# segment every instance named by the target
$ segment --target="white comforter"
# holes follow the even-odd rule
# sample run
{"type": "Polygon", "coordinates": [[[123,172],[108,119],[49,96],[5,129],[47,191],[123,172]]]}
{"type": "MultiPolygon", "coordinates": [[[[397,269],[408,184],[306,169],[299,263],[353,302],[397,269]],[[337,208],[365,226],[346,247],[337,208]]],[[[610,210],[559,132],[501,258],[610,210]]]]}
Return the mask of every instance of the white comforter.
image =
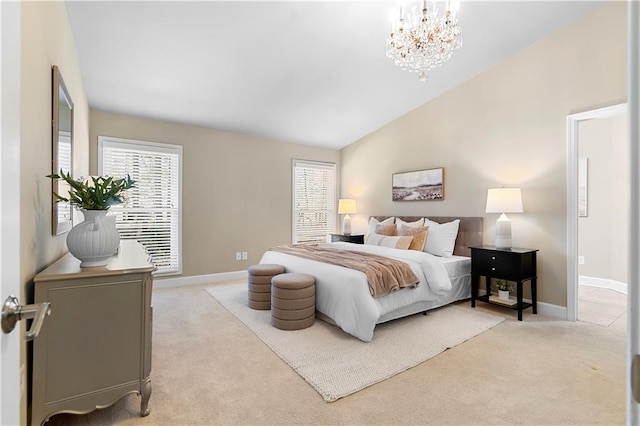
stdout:
{"type": "Polygon", "coordinates": [[[316,309],[331,318],[346,332],[364,341],[371,341],[376,323],[381,316],[400,308],[417,302],[433,300],[451,290],[451,282],[444,266],[436,257],[428,253],[411,250],[405,250],[369,245],[363,245],[341,242],[322,244],[323,247],[352,250],[380,255],[403,261],[409,265],[420,280],[420,284],[415,288],[402,289],[380,298],[374,298],[370,295],[365,273],[343,267],[315,261],[269,250],[264,254],[260,263],[270,263],[284,265],[287,272],[297,272],[309,274],[316,278],[316,309]]]}

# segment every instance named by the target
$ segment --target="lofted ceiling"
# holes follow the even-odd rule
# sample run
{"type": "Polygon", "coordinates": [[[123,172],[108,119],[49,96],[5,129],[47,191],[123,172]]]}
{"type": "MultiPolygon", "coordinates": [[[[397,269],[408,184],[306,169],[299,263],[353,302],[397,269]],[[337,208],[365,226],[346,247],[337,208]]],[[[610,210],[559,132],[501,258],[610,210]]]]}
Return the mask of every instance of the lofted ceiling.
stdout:
{"type": "Polygon", "coordinates": [[[510,55],[601,5],[598,1],[463,1],[458,13],[464,44],[443,67],[432,70],[426,82],[419,82],[416,74],[401,71],[385,55],[386,39],[390,30],[390,14],[398,2],[376,1],[327,1],[247,2],[243,1],[173,2],[68,1],[66,5],[75,40],[88,101],[92,109],[188,124],[290,142],[340,149],[489,68],[510,55]]]}

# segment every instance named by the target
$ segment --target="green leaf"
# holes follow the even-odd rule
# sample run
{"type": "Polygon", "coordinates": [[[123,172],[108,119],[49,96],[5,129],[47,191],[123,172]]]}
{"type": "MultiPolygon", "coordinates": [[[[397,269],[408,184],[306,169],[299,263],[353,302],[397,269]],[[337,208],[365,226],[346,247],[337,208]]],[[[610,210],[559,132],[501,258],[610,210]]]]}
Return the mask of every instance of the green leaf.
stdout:
{"type": "Polygon", "coordinates": [[[69,186],[69,197],[65,198],[54,192],[55,201],[64,201],[83,209],[100,210],[108,210],[111,204],[121,203],[123,192],[135,186],[135,182],[128,173],[125,178],[115,178],[111,176],[92,176],[89,180],[77,179],[73,179],[70,172],[66,173],[61,169],[59,174],[51,174],[46,176],[52,179],[63,179],[69,186]]]}

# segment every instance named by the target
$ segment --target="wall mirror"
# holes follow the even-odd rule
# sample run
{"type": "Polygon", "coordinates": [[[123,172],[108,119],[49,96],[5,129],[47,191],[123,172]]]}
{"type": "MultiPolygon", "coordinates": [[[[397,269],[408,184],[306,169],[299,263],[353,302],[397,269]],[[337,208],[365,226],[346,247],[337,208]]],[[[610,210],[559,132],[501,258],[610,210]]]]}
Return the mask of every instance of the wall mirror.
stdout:
{"type": "MultiPolygon", "coordinates": [[[[72,173],[73,161],[73,103],[66,88],[58,67],[54,65],[52,69],[52,174],[67,173],[72,173]]],[[[52,194],[52,234],[57,236],[71,230],[73,223],[73,214],[71,204],[62,201],[58,202],[52,194]]],[[[52,191],[65,197],[68,192],[68,184],[61,179],[52,179],[52,191]]]]}

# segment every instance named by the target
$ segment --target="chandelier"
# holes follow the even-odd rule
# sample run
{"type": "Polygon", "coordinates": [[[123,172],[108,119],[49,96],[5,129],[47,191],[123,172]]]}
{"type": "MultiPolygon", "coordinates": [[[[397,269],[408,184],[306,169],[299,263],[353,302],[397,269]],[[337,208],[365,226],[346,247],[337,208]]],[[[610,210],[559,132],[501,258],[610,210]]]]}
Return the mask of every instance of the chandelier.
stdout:
{"type": "Polygon", "coordinates": [[[438,19],[438,12],[434,1],[423,0],[411,3],[407,6],[400,6],[400,12],[398,18],[393,21],[391,33],[387,40],[386,56],[394,61],[396,65],[406,71],[419,73],[419,81],[425,81],[429,70],[441,65],[449,59],[454,51],[462,45],[461,30],[457,23],[457,19],[451,9],[450,2],[446,1],[446,13],[438,19]]]}

